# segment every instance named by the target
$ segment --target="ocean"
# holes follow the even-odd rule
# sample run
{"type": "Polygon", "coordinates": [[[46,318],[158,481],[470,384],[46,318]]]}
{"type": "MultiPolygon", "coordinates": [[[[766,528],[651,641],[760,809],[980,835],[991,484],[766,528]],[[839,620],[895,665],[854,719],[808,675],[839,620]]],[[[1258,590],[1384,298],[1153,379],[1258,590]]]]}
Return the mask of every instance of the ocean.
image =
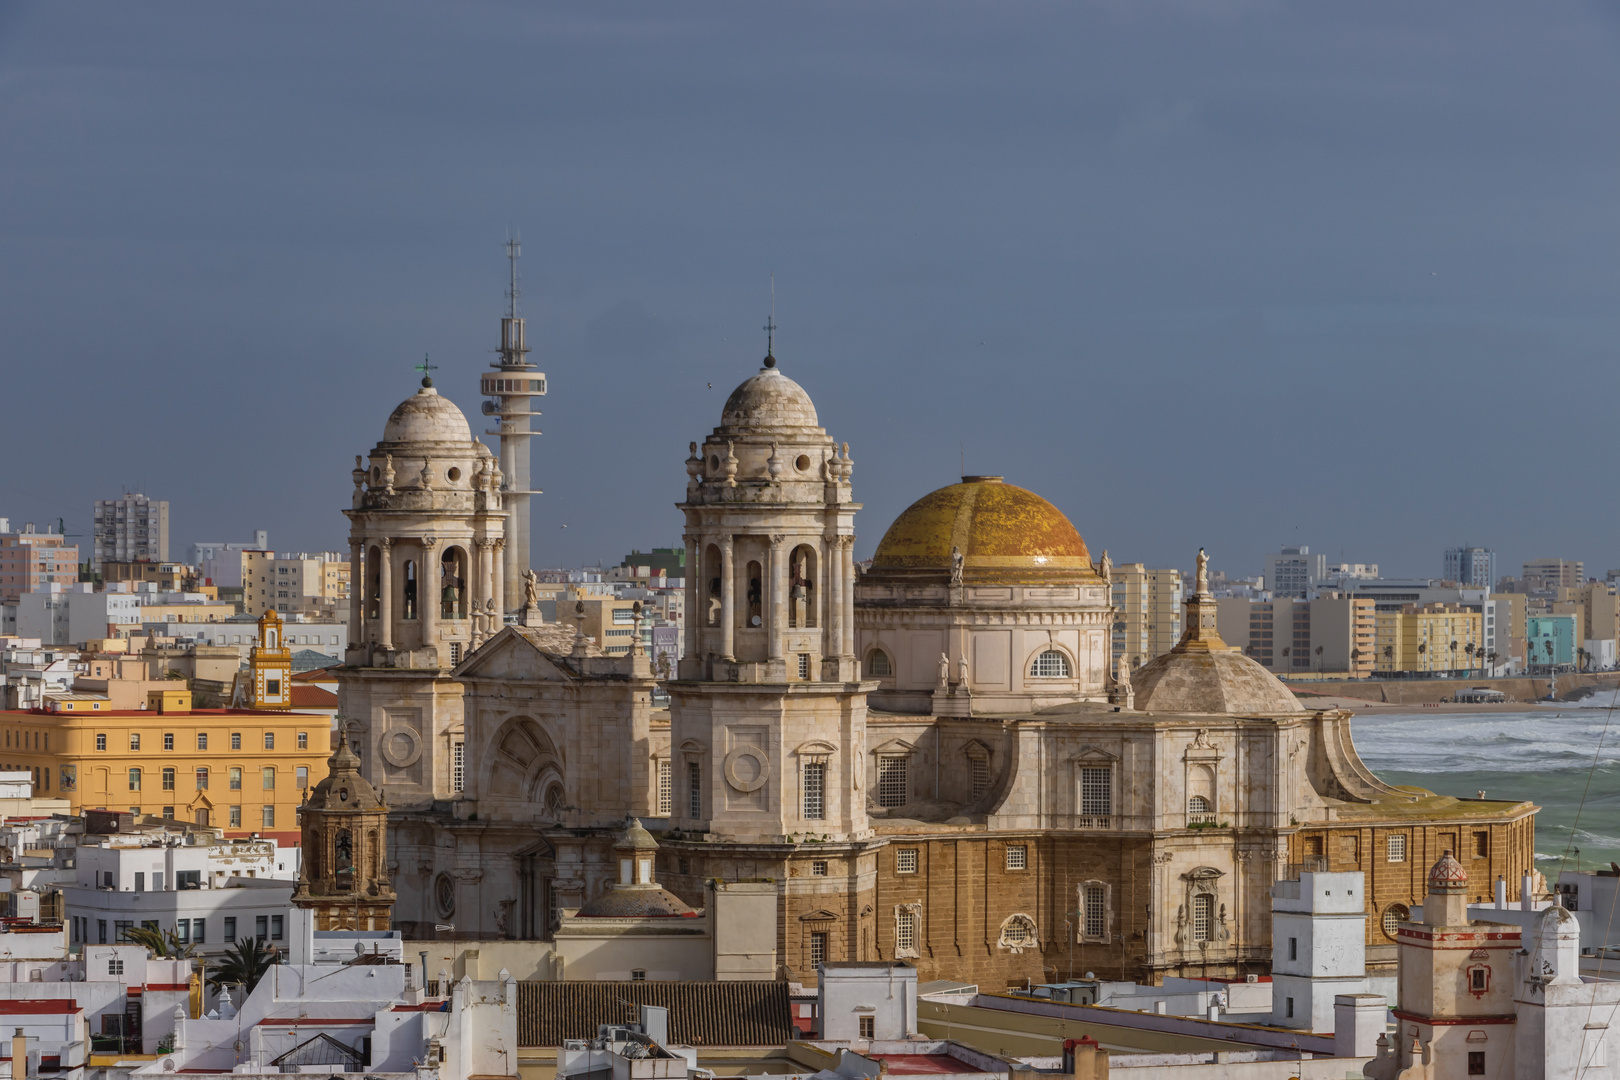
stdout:
{"type": "Polygon", "coordinates": [[[1488,799],[1530,800],[1541,807],[1535,832],[1538,869],[1553,881],[1562,867],[1591,869],[1620,861],[1620,704],[1610,692],[1582,703],[1527,707],[1525,711],[1392,713],[1360,713],[1353,721],[1354,742],[1365,763],[1387,784],[1420,786],[1440,794],[1473,799],[1482,788],[1488,799]]]}

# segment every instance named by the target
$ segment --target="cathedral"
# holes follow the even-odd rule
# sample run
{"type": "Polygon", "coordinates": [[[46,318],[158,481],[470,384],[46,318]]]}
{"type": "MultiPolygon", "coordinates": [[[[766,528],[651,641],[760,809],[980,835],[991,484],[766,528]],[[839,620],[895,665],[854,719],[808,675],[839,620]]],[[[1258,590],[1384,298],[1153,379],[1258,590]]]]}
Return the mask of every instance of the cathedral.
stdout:
{"type": "Polygon", "coordinates": [[[972,476],[922,497],[890,525],[864,573],[854,562],[857,513],[850,446],[829,437],[809,396],[768,354],[760,371],[732,391],[712,432],[691,444],[685,463],[686,628],[678,670],[655,672],[635,641],[628,655],[608,655],[561,603],[552,623],[504,585],[528,569],[503,565],[508,523],[500,465],[428,380],[388,418],[381,441],[356,465],[350,518],[354,581],[350,650],[339,681],[346,740],[387,813],[387,864],[373,871],[406,935],[546,939],[562,913],[600,897],[618,878],[613,842],[630,815],[657,834],[657,880],[689,905],[702,905],[707,881],[771,881],[777,890],[777,976],[813,984],[821,961],[911,960],[925,979],[949,977],[996,988],[1087,973],[1157,982],[1170,975],[1235,977],[1270,970],[1270,884],[1299,868],[1366,872],[1370,963],[1393,963],[1395,929],[1424,894],[1424,871],[1444,849],[1462,853],[1483,897],[1499,875],[1513,888],[1533,861],[1534,805],[1452,798],[1381,783],[1356,755],[1349,712],[1309,710],[1274,676],[1220,639],[1202,551],[1179,645],[1137,670],[1109,670],[1110,565],[1048,501],[999,477],[972,476]]]}

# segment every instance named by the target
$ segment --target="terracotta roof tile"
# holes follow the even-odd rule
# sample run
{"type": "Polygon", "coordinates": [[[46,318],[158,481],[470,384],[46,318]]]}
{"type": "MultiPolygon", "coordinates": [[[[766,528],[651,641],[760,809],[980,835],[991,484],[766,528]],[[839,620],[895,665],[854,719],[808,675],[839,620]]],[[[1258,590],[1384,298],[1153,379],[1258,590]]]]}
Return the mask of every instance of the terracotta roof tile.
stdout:
{"type": "Polygon", "coordinates": [[[669,1009],[669,1036],[672,1043],[700,1046],[781,1046],[796,1037],[790,1016],[788,983],[775,981],[675,982],[627,981],[519,982],[518,1041],[520,1047],[559,1047],[564,1039],[594,1039],[599,1024],[634,1022],[636,1004],[660,1006],[669,1009]]]}

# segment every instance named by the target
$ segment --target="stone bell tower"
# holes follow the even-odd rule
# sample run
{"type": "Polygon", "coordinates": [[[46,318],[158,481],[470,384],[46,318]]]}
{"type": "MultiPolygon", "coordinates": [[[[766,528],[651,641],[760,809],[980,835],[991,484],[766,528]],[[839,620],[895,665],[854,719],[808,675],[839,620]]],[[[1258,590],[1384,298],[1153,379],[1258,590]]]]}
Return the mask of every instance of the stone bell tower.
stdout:
{"type": "Polygon", "coordinates": [[[387,808],[375,788],[360,775],[360,762],[343,740],[328,761],[329,773],[309,794],[299,811],[303,857],[299,880],[291,900],[295,905],[313,910],[316,930],[388,930],[396,894],[387,875],[387,808]]]}
{"type": "Polygon", "coordinates": [[[853,582],[854,503],[850,486],[851,458],[819,425],[813,402],[800,386],[782,374],[770,349],[760,371],[729,395],[719,426],[700,444],[691,443],[686,501],[687,603],[686,654],[671,690],[672,747],[675,793],[672,826],[737,840],[784,843],[806,835],[851,839],[868,835],[864,795],[865,694],[854,653],[853,582]]]}
{"type": "Polygon", "coordinates": [[[366,775],[401,809],[451,797],[453,749],[463,738],[463,687],[449,672],[502,626],[505,522],[501,471],[491,450],[473,437],[464,414],[424,377],[421,388],[395,408],[368,460],[356,459],[352,505],[349,510],[352,577],[349,648],[339,676],[340,712],[366,775]]]}

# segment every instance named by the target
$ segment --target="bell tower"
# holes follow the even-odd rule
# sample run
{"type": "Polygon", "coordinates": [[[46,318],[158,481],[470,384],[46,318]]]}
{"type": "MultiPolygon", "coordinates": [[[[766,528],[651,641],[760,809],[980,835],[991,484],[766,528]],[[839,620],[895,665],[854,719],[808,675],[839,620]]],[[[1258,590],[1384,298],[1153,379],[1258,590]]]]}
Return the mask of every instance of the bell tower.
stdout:
{"type": "Polygon", "coordinates": [[[854,503],[848,443],[840,447],[820,425],[810,395],[781,372],[770,346],[760,371],[734,389],[712,434],[690,446],[684,534],[688,572],[686,654],[671,690],[674,826],[740,841],[789,842],[806,835],[851,839],[868,835],[864,796],[865,691],[854,654],[853,582],[854,503]]]}
{"type": "Polygon", "coordinates": [[[387,808],[376,790],[359,772],[359,761],[344,738],[328,761],[329,775],[313,788],[299,812],[303,858],[299,880],[292,898],[294,905],[313,910],[316,930],[389,930],[395,893],[387,874],[387,808]]]}
{"type": "Polygon", "coordinates": [[[246,704],[251,709],[286,711],[291,710],[291,653],[285,644],[281,617],[274,609],[265,611],[259,620],[258,642],[249,652],[249,684],[246,704]]]}

